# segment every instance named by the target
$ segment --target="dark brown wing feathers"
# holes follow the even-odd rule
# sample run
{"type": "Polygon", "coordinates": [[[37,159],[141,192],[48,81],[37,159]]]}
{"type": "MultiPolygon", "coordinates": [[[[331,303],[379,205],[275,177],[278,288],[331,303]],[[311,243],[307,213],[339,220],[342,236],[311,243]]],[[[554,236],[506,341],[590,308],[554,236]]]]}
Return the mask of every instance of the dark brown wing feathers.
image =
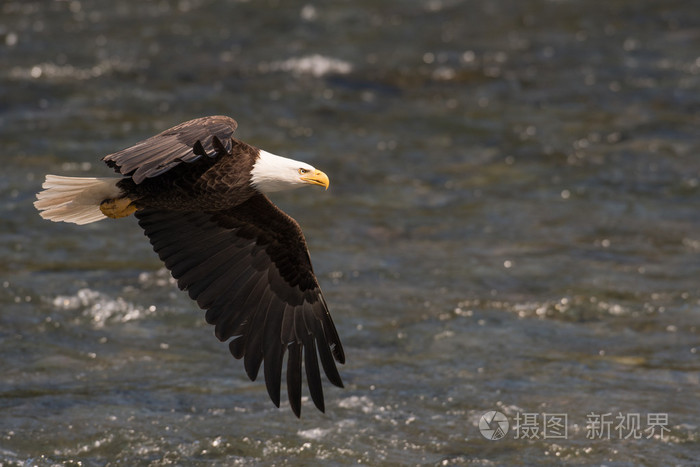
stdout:
{"type": "Polygon", "coordinates": [[[214,115],[185,122],[133,146],[105,157],[106,164],[127,177],[119,184],[139,205],[136,216],[157,253],[183,290],[206,311],[206,321],[215,326],[215,335],[222,341],[229,341],[230,354],[243,361],[247,375],[254,381],[263,365],[267,390],[273,402],[279,407],[283,359],[287,352],[287,391],[291,407],[296,415],[300,415],[303,365],[312,400],[322,412],[325,407],[318,359],[330,382],[338,386],[343,384],[334,361],[344,363],[345,358],[340,340],[313,272],[304,237],[298,224],[261,194],[254,191],[242,173],[251,169],[249,165],[234,163],[244,154],[251,165],[257,150],[231,138],[238,124],[228,117],[214,115]],[[202,186],[217,184],[219,190],[208,194],[206,200],[185,193],[194,182],[202,186]],[[212,158],[212,163],[199,163],[171,170],[182,163],[192,163],[203,158],[212,158]],[[206,180],[199,179],[213,164],[219,164],[206,180]],[[219,182],[220,176],[228,180],[224,189],[219,182]],[[220,158],[224,153],[235,157],[220,158]]]}
{"type": "Polygon", "coordinates": [[[155,177],[167,171],[182,162],[192,162],[204,156],[215,157],[219,154],[231,152],[232,144],[231,138],[237,127],[235,120],[225,116],[212,116],[195,119],[185,122],[123,150],[104,157],[103,161],[118,172],[122,174],[131,176],[137,185],[145,179],[155,177]]]}
{"type": "MultiPolygon", "coordinates": [[[[275,404],[279,406],[283,358],[287,351],[287,391],[292,410],[299,417],[301,405],[302,360],[311,397],[317,407],[325,410],[318,358],[330,382],[342,388],[342,382],[334,361],[344,363],[345,358],[340,340],[313,272],[304,237],[297,223],[273,204],[263,194],[257,194],[237,207],[219,212],[183,212],[143,209],[135,213],[159,256],[183,289],[206,311],[206,321],[215,326],[215,334],[222,342],[230,339],[229,348],[234,357],[243,359],[246,372],[251,379],[256,379],[262,364],[268,393],[275,404]]],[[[224,143],[211,137],[207,143],[214,148],[224,143]]]]}

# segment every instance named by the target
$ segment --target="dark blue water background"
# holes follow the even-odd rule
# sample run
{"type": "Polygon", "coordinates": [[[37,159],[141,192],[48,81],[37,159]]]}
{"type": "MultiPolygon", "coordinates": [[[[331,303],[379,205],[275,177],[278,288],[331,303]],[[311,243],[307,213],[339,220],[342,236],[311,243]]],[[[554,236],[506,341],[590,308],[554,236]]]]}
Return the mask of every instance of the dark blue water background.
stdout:
{"type": "Polygon", "coordinates": [[[0,357],[0,465],[236,465],[363,464],[494,465],[521,464],[690,465],[700,457],[700,287],[700,8],[688,1],[431,0],[326,2],[266,1],[21,1],[0,2],[0,357]],[[306,189],[273,197],[305,229],[316,271],[347,351],[343,390],[326,385],[327,414],[319,414],[306,398],[301,421],[287,407],[273,408],[261,381],[252,383],[160,264],[133,218],[81,226],[44,222],[31,206],[45,174],[107,176],[99,158],[189,118],[224,113],[239,120],[238,137],[269,151],[311,163],[330,174],[331,190],[306,189]],[[504,440],[488,441],[479,431],[480,416],[493,409],[505,414],[510,426],[504,440]],[[554,437],[550,414],[565,416],[566,437],[554,437]],[[591,429],[594,421],[613,420],[609,434],[591,429]],[[515,425],[529,416],[529,432],[515,425]]]}

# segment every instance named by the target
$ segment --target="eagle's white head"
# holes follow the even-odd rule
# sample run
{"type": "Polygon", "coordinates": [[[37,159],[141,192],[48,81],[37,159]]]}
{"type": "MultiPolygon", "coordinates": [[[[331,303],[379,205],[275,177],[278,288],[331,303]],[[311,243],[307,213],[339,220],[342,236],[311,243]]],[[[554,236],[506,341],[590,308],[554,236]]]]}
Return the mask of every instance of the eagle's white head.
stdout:
{"type": "Polygon", "coordinates": [[[296,188],[310,184],[323,186],[327,189],[329,185],[329,177],[323,172],[306,163],[283,157],[272,154],[263,150],[259,150],[259,155],[251,171],[251,185],[260,192],[267,193],[296,188]]]}

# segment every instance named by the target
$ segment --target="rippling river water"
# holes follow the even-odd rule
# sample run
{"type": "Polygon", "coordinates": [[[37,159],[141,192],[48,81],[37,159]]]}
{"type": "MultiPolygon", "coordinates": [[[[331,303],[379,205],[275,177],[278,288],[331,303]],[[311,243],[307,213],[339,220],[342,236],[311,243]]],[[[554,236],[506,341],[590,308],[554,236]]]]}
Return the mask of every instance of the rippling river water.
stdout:
{"type": "Polygon", "coordinates": [[[0,2],[0,217],[0,465],[242,465],[357,464],[502,465],[515,464],[696,465],[700,456],[700,291],[700,8],[688,1],[429,0],[329,2],[191,1],[21,1],[0,2]],[[310,162],[330,175],[331,190],[302,190],[273,197],[305,230],[316,270],[347,352],[343,390],[326,385],[326,414],[318,413],[305,397],[301,420],[271,404],[261,381],[250,382],[192,302],[174,285],[133,218],[79,226],[42,221],[31,204],[45,174],[109,176],[99,158],[187,119],[210,114],[227,114],[239,120],[238,137],[269,151],[310,162]]]}

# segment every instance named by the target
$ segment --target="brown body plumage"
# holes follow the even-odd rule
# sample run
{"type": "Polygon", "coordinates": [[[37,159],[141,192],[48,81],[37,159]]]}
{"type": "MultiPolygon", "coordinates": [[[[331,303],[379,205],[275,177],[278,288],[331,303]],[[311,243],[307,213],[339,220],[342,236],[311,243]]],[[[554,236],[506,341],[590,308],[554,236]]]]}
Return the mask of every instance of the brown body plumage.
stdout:
{"type": "MultiPolygon", "coordinates": [[[[241,141],[231,139],[230,151],[223,153],[218,153],[213,157],[204,156],[192,162],[177,165],[157,176],[143,179],[137,184],[132,176],[124,178],[117,185],[135,205],[137,209],[154,208],[179,211],[188,210],[205,210],[212,211],[232,208],[242,203],[258,192],[250,185],[250,174],[257,155],[257,149],[241,141]]],[[[114,166],[117,171],[120,167],[114,166]]]]}
{"type": "Polygon", "coordinates": [[[185,122],[129,148],[104,157],[105,163],[119,173],[130,176],[121,180],[118,185],[139,210],[147,207],[170,210],[217,210],[233,208],[257,193],[250,183],[250,173],[260,150],[232,137],[237,125],[234,119],[216,115],[185,122]]]}

